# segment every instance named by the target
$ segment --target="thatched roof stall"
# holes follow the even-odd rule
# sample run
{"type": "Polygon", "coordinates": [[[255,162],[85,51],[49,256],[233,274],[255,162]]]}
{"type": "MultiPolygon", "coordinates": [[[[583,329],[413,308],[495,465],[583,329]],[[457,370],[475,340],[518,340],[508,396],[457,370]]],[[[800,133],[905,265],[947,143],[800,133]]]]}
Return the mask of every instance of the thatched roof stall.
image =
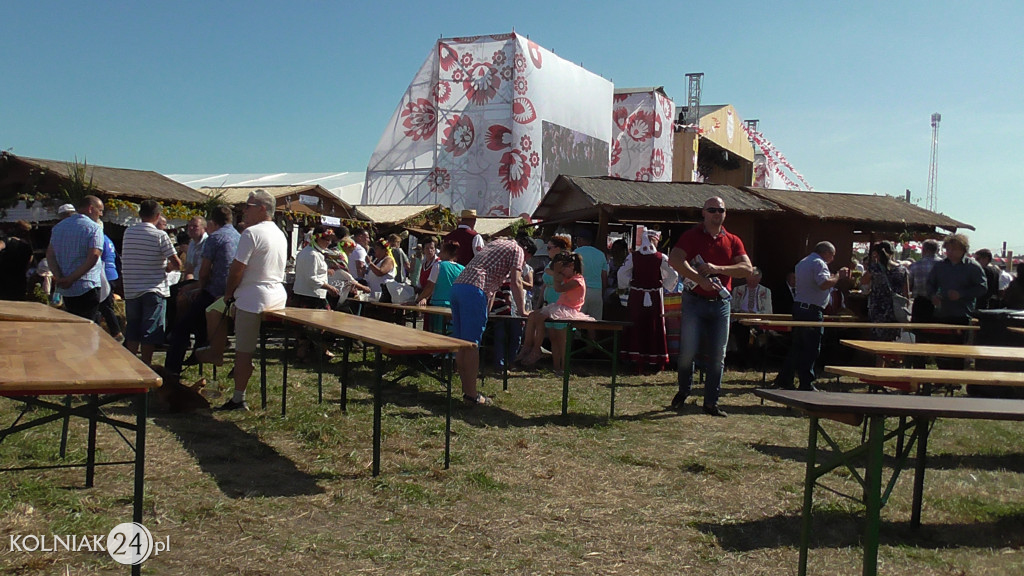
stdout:
{"type": "Polygon", "coordinates": [[[73,181],[78,178],[87,183],[91,182],[95,194],[101,197],[110,204],[111,200],[137,203],[146,199],[155,199],[166,207],[170,204],[183,203],[203,204],[208,198],[195,190],[155,172],[90,165],[83,163],[20,157],[3,151],[0,155],[0,198],[7,200],[11,208],[7,210],[6,219],[15,220],[22,219],[32,222],[51,222],[57,220],[56,207],[66,202],[63,190],[74,185],[73,181]]]}
{"type": "Polygon", "coordinates": [[[246,201],[251,192],[262,189],[272,195],[276,200],[275,211],[307,225],[318,219],[325,223],[337,225],[341,221],[366,220],[355,208],[319,185],[314,184],[287,186],[204,187],[199,190],[209,198],[218,198],[226,204],[240,208],[246,201]]]}
{"type": "Polygon", "coordinates": [[[884,239],[921,239],[940,236],[963,228],[974,230],[972,226],[938,213],[927,210],[896,197],[845,193],[813,192],[757,188],[743,188],[755,196],[780,206],[785,212],[759,224],[756,234],[750,240],[744,238],[748,245],[752,242],[767,249],[760,250],[761,260],[755,262],[764,271],[764,283],[773,290],[784,290],[784,279],[799,259],[810,253],[816,243],[825,240],[832,242],[838,250],[832,266],[834,270],[851,264],[854,242],[871,242],[884,239]]]}
{"type": "Polygon", "coordinates": [[[524,219],[517,217],[481,217],[477,219],[474,230],[486,238],[491,239],[502,236],[514,236],[513,230],[516,223],[521,222],[525,223],[524,219]]]}
{"type": "Polygon", "coordinates": [[[744,237],[753,232],[755,222],[769,215],[781,214],[782,210],[773,203],[731,186],[697,183],[671,182],[644,182],[605,177],[583,177],[559,175],[533,214],[533,218],[543,221],[543,226],[581,222],[596,222],[598,227],[594,244],[600,246],[611,229],[641,224],[663,228],[670,225],[678,231],[700,220],[703,203],[710,197],[722,197],[729,211],[728,229],[744,237]]]}

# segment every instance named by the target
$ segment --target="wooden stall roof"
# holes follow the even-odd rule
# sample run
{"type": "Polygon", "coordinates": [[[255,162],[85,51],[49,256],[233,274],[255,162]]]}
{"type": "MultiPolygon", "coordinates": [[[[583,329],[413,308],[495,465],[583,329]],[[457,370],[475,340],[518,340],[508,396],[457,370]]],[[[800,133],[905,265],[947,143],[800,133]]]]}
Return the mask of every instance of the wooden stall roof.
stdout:
{"type": "MultiPolygon", "coordinates": [[[[207,199],[203,194],[191,188],[152,171],[116,168],[83,163],[86,167],[86,178],[91,179],[98,192],[103,196],[129,199],[152,199],[160,201],[177,202],[202,203],[207,199]]],[[[60,180],[64,180],[72,174],[74,162],[23,157],[4,152],[4,158],[14,164],[16,168],[20,165],[21,170],[6,170],[0,176],[0,186],[15,184],[7,180],[20,177],[16,173],[25,173],[29,170],[40,170],[52,175],[56,178],[51,185],[47,183],[44,175],[42,186],[58,186],[60,180]]]]}
{"type": "Polygon", "coordinates": [[[355,206],[356,211],[364,218],[378,224],[399,224],[414,218],[426,212],[440,208],[440,204],[433,204],[431,205],[359,205],[355,206]]]}
{"type": "Polygon", "coordinates": [[[679,221],[684,213],[694,218],[699,217],[699,212],[707,198],[717,196],[722,198],[731,212],[779,213],[783,211],[776,204],[732,186],[687,182],[644,182],[608,177],[587,177],[559,175],[533,214],[534,219],[552,222],[566,220],[577,220],[584,216],[591,216],[599,209],[608,210],[614,220],[617,210],[636,209],[661,212],[666,222],[679,221]]]}
{"type": "Polygon", "coordinates": [[[219,196],[227,205],[237,205],[246,202],[250,193],[261,189],[267,192],[277,199],[279,207],[282,200],[290,201],[290,209],[300,211],[321,213],[341,218],[352,219],[365,219],[360,216],[355,208],[325,188],[317,184],[308,184],[304,185],[260,186],[203,187],[199,190],[210,197],[219,196]],[[316,196],[329,203],[334,209],[313,210],[313,207],[302,204],[299,199],[299,195],[316,196]]]}
{"type": "Polygon", "coordinates": [[[489,238],[504,235],[511,235],[511,228],[513,224],[522,219],[518,217],[479,217],[474,227],[475,231],[484,236],[489,238]]]}
{"type": "Polygon", "coordinates": [[[875,226],[880,225],[893,225],[901,227],[940,227],[950,231],[962,228],[974,230],[973,226],[953,219],[943,214],[936,213],[891,196],[824,192],[817,192],[756,188],[745,188],[757,196],[781,206],[787,210],[804,217],[838,221],[861,222],[875,226]]]}

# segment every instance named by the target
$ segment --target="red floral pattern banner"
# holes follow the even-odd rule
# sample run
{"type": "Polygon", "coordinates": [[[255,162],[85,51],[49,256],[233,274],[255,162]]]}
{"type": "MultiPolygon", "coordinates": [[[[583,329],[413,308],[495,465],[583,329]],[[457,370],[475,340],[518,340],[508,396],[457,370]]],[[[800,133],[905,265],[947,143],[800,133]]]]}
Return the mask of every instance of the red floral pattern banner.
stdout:
{"type": "Polygon", "coordinates": [[[615,94],[612,113],[612,126],[613,138],[608,172],[610,176],[641,181],[672,181],[673,135],[673,119],[674,103],[663,94],[657,91],[619,94],[615,94]]]}

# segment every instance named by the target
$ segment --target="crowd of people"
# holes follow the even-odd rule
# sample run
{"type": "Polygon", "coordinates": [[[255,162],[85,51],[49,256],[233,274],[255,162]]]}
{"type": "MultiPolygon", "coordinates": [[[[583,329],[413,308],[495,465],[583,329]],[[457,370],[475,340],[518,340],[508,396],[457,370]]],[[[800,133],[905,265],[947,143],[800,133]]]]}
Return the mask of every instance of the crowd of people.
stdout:
{"type": "MultiPolygon", "coordinates": [[[[453,336],[480,344],[490,315],[508,315],[511,320],[494,322],[494,363],[498,369],[513,361],[527,367],[537,363],[549,349],[554,368],[560,371],[565,349],[565,321],[627,320],[620,357],[641,372],[659,372],[669,367],[670,351],[665,309],[666,296],[682,301],[676,369],[678,389],[670,405],[683,411],[692,392],[695,368],[704,371],[703,412],[725,418],[719,400],[727,350],[746,356],[766,335],[731,322],[733,313],[771,314],[783,307],[797,320],[821,321],[825,315],[845,309],[851,289],[866,295],[866,312],[871,323],[932,322],[967,324],[978,309],[1002,307],[1024,308],[1024,282],[998,269],[988,249],[971,254],[967,237],[960,234],[923,242],[921,259],[901,262],[892,242],[874,242],[863,261],[831,271],[837,248],[823,240],[787,274],[786,290],[774,298],[748,257],[743,241],[724,227],[727,211],[723,198],[711,197],[703,204],[700,222],[676,237],[668,248],[657,230],[642,228],[634,251],[624,239],[616,239],[606,251],[594,246],[594,231],[580,226],[573,234],[556,233],[542,242],[525,234],[486,242],[475,230],[476,211],[462,210],[457,228],[444,236],[424,235],[405,252],[401,234],[371,240],[370,230],[318,225],[307,230],[302,248],[289,264],[287,238],[273,220],[275,199],[262,189],[250,193],[237,226],[231,208],[223,206],[189,220],[183,237],[171,238],[159,203],[148,199],[139,206],[139,223],[125,229],[119,253],[102,228],[103,202],[93,195],[61,208],[44,258],[33,257],[30,225],[21,222],[0,244],[0,298],[25,299],[33,282],[71,313],[103,321],[112,335],[149,365],[157,348],[167,349],[163,372],[169,382],[178,380],[185,365],[222,362],[229,315],[235,324],[234,392],[219,410],[247,409],[246,397],[262,312],[290,306],[325,310],[346,309],[350,298],[402,301],[450,309],[453,336]],[[125,323],[114,312],[115,294],[124,299],[125,323]]],[[[775,386],[815,390],[815,365],[821,350],[822,328],[797,328],[775,386]]],[[[492,402],[475,388],[481,360],[478,347],[459,351],[455,357],[465,403],[473,406],[492,402]]],[[[902,329],[880,326],[871,330],[873,339],[895,340],[904,336],[902,329]]],[[[441,332],[445,326],[441,316],[427,320],[425,329],[441,332]]],[[[299,339],[299,359],[311,357],[310,341],[299,339]]],[[[941,341],[950,336],[921,334],[918,340],[941,341]]]]}

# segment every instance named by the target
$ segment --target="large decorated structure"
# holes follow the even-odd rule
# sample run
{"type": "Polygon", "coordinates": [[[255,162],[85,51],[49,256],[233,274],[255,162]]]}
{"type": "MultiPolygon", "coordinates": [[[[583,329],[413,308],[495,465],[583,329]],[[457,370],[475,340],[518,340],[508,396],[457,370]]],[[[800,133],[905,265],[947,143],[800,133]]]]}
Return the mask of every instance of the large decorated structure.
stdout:
{"type": "Polygon", "coordinates": [[[608,176],[638,181],[671,182],[673,175],[673,119],[675,106],[661,87],[645,88],[624,88],[615,90],[612,117],[613,136],[608,176]]]}
{"type": "MultiPolygon", "coordinates": [[[[454,210],[475,209],[482,215],[501,216],[531,214],[557,174],[608,175],[612,129],[613,83],[559,57],[521,35],[509,34],[439,40],[404,94],[369,162],[362,204],[441,204],[454,210]]],[[[661,130],[671,133],[670,121],[661,130]]]]}

